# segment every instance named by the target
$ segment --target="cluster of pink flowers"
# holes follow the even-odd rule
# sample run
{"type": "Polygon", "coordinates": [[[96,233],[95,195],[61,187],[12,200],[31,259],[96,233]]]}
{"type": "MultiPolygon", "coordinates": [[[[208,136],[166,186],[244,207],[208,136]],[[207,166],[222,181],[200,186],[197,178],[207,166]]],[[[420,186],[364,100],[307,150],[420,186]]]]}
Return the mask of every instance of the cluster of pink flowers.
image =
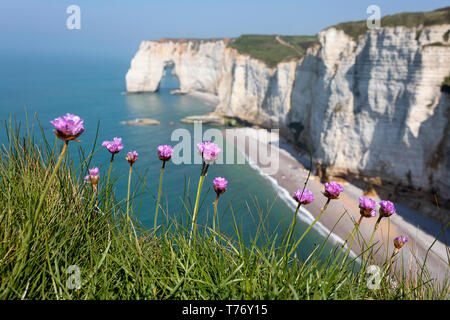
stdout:
{"type": "Polygon", "coordinates": [[[55,133],[57,137],[67,142],[68,141],[75,140],[85,131],[83,124],[84,120],[77,116],[73,114],[67,113],[65,116],[59,117],[49,122],[55,127],[55,133]]]}
{"type": "Polygon", "coordinates": [[[214,143],[207,141],[206,142],[202,142],[197,144],[197,148],[199,153],[202,157],[205,162],[205,163],[209,164],[215,162],[218,158],[219,154],[223,151],[222,150],[219,146],[214,143]]]}
{"type": "Polygon", "coordinates": [[[106,148],[110,153],[115,154],[116,154],[121,151],[124,147],[122,143],[122,138],[120,138],[114,137],[112,141],[104,141],[102,144],[102,146],[106,148]]]}
{"type": "Polygon", "coordinates": [[[324,194],[327,198],[332,199],[338,199],[339,195],[344,191],[344,189],[339,183],[332,181],[328,183],[326,183],[324,184],[325,190],[324,194]]]}
{"type": "MultiPolygon", "coordinates": [[[[361,216],[369,218],[371,217],[375,217],[376,215],[376,203],[374,200],[367,197],[360,197],[359,200],[359,204],[360,212],[361,216]]],[[[379,210],[380,218],[384,217],[388,217],[392,215],[396,212],[394,204],[390,201],[383,200],[379,202],[380,208],[379,210]]]]}
{"type": "Polygon", "coordinates": [[[295,192],[293,198],[299,203],[305,205],[310,203],[314,201],[314,199],[315,199],[313,194],[310,190],[305,188],[303,191],[300,189],[295,192]]]}
{"type": "Polygon", "coordinates": [[[375,217],[376,215],[376,213],[375,209],[376,205],[375,201],[367,197],[361,197],[359,198],[359,202],[360,214],[364,217],[375,217]]]}
{"type": "MultiPolygon", "coordinates": [[[[66,115],[55,119],[49,122],[55,127],[55,135],[66,142],[66,148],[69,141],[76,140],[84,132],[83,119],[73,114],[67,113],[66,115]]],[[[205,141],[197,144],[197,150],[202,157],[204,162],[201,175],[201,183],[205,177],[209,165],[215,162],[218,158],[222,150],[218,145],[209,141],[205,141]]],[[[361,217],[366,217],[368,218],[376,216],[376,203],[373,199],[366,197],[359,197],[359,206],[361,217]]],[[[328,198],[328,202],[324,207],[323,212],[331,199],[338,199],[344,189],[338,182],[331,181],[324,184],[324,190],[323,195],[328,198]]],[[[102,146],[106,148],[112,155],[110,166],[110,171],[114,155],[120,152],[124,147],[121,138],[114,137],[112,141],[103,141],[102,146]]],[[[385,217],[389,217],[396,213],[395,205],[390,201],[383,200],[379,202],[379,217],[374,232],[381,218],[385,217]]],[[[293,198],[300,204],[305,205],[311,203],[315,200],[313,193],[308,189],[299,189],[294,193],[293,198]]],[[[172,146],[168,145],[161,145],[157,147],[158,158],[164,162],[161,171],[160,191],[161,191],[162,171],[163,173],[165,163],[171,159],[173,152],[172,146]]],[[[228,181],[222,177],[216,177],[212,183],[218,199],[220,194],[223,194],[227,190],[228,181]]],[[[95,191],[99,180],[99,167],[89,169],[89,174],[84,177],[85,181],[93,186],[95,191]]],[[[137,161],[138,157],[137,151],[129,151],[125,158],[130,165],[130,178],[131,176],[131,166],[137,161]]],[[[401,248],[409,239],[404,236],[398,236],[394,238],[394,244],[397,250],[401,248]]],[[[157,207],[155,217],[155,227],[156,221],[157,207]]],[[[196,216],[196,209],[193,215],[196,216]]]]}
{"type": "Polygon", "coordinates": [[[383,200],[379,202],[380,208],[379,210],[380,216],[384,217],[388,217],[396,213],[396,210],[394,205],[391,201],[387,201],[383,200]]]}
{"type": "MultiPolygon", "coordinates": [[[[342,191],[343,193],[344,189],[339,183],[332,181],[328,183],[323,184],[325,189],[323,193],[327,198],[332,199],[337,199],[342,191]]],[[[293,198],[300,204],[306,205],[307,204],[312,203],[315,199],[313,194],[309,189],[305,188],[304,190],[300,189],[299,189],[294,193],[293,198]]]]}
{"type": "Polygon", "coordinates": [[[158,156],[161,161],[169,161],[171,158],[173,153],[173,149],[172,146],[168,145],[161,145],[157,147],[158,156]]]}

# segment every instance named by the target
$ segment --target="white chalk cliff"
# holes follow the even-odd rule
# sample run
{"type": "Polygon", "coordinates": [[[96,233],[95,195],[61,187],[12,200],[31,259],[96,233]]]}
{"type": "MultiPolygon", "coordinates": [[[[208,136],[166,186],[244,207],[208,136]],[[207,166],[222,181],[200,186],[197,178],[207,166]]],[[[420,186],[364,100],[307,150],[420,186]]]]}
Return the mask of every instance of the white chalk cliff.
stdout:
{"type": "Polygon", "coordinates": [[[126,77],[127,92],[152,92],[157,90],[166,67],[173,67],[173,73],[179,78],[181,91],[189,92],[199,91],[216,95],[219,100],[216,113],[240,118],[269,127],[280,127],[300,145],[311,146],[315,161],[327,166],[331,172],[375,176],[384,180],[429,191],[435,189],[444,199],[450,199],[450,141],[449,136],[450,94],[440,89],[444,78],[450,75],[450,43],[447,35],[450,24],[416,28],[392,27],[369,31],[355,40],[342,31],[332,27],[319,33],[319,44],[310,48],[300,60],[283,61],[272,69],[260,61],[226,46],[229,40],[177,40],[143,41],[132,62],[126,77]]]}

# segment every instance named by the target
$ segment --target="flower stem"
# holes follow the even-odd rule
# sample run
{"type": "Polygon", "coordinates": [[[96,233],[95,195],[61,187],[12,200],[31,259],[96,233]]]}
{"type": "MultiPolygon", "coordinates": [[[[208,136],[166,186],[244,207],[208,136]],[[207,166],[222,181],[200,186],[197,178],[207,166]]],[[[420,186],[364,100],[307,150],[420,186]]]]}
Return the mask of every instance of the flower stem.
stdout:
{"type": "Polygon", "coordinates": [[[132,169],[132,164],[130,164],[129,174],[128,181],[127,198],[127,208],[126,212],[127,220],[129,220],[130,219],[129,214],[129,206],[130,190],[131,181],[132,169]]]}
{"type": "Polygon", "coordinates": [[[214,203],[214,207],[213,222],[214,241],[216,241],[216,237],[215,236],[216,230],[215,226],[216,218],[217,208],[219,197],[220,196],[218,192],[217,195],[216,199],[214,203]]]}
{"type": "Polygon", "coordinates": [[[292,253],[303,239],[310,230],[318,220],[325,211],[327,208],[331,200],[329,197],[327,201],[325,204],[320,213],[313,222],[302,235],[296,243],[291,249],[288,255],[291,255],[292,253]]]}
{"type": "Polygon", "coordinates": [[[382,217],[380,216],[377,221],[374,227],[370,240],[368,246],[368,250],[369,248],[371,252],[370,256],[371,254],[372,256],[372,249],[370,249],[371,245],[374,238],[374,236],[376,232],[376,230],[377,230],[382,217]]]}
{"type": "Polygon", "coordinates": [[[299,202],[296,209],[295,213],[294,213],[292,221],[290,226],[289,231],[288,237],[285,246],[285,250],[284,254],[286,258],[286,256],[287,248],[290,242],[291,237],[296,224],[297,216],[298,213],[301,205],[301,203],[299,202]]]}
{"type": "Polygon", "coordinates": [[[164,171],[165,167],[165,162],[164,160],[161,169],[159,185],[157,200],[154,219],[154,228],[156,231],[157,223],[157,219],[159,207],[161,193],[163,176],[164,171]]]}
{"type": "Polygon", "coordinates": [[[110,176],[112,165],[112,164],[114,160],[114,156],[115,154],[113,153],[110,161],[108,173],[106,187],[105,204],[105,212],[106,214],[108,207],[109,195],[110,185],[109,187],[110,176]]]}
{"type": "Polygon", "coordinates": [[[194,231],[196,224],[196,222],[198,210],[199,201],[202,187],[205,176],[206,176],[209,165],[209,164],[205,166],[205,162],[203,162],[201,175],[200,176],[198,184],[196,199],[194,209],[190,234],[189,241],[189,245],[190,245],[194,231]]]}

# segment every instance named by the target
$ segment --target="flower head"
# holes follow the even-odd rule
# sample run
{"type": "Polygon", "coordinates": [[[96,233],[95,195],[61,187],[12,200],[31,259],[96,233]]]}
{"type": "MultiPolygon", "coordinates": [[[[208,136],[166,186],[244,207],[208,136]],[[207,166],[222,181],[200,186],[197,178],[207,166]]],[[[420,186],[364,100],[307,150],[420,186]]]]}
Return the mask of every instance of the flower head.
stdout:
{"type": "Polygon", "coordinates": [[[302,194],[302,190],[300,190],[300,189],[295,192],[293,198],[298,202],[304,205],[308,204],[314,201],[314,196],[312,192],[308,189],[305,188],[302,194]]]}
{"type": "Polygon", "coordinates": [[[126,156],[126,160],[128,161],[130,165],[134,164],[138,159],[138,153],[135,151],[132,151],[128,152],[126,156]]]}
{"type": "Polygon", "coordinates": [[[95,168],[89,169],[89,175],[85,176],[84,179],[86,182],[91,184],[95,185],[98,183],[99,179],[99,170],[96,166],[95,168]]]}
{"type": "Polygon", "coordinates": [[[327,198],[332,199],[336,199],[339,197],[340,193],[344,191],[344,189],[339,183],[332,181],[328,183],[325,183],[325,192],[323,193],[327,198]]]}
{"type": "Polygon", "coordinates": [[[168,145],[161,145],[157,147],[158,155],[158,156],[161,161],[168,161],[170,160],[173,153],[173,150],[172,146],[168,145]]]}
{"type": "Polygon", "coordinates": [[[361,197],[359,198],[359,202],[360,214],[364,217],[368,217],[366,218],[374,217],[376,216],[376,212],[375,209],[376,205],[375,201],[367,197],[361,197]]]}
{"type": "Polygon", "coordinates": [[[62,140],[67,141],[75,140],[85,131],[83,124],[84,121],[80,117],[73,114],[67,113],[65,116],[57,118],[49,122],[54,126],[55,130],[55,135],[62,140]]]}
{"type": "Polygon", "coordinates": [[[226,189],[228,182],[225,178],[221,177],[216,177],[213,181],[214,190],[218,195],[223,193],[227,190],[226,189]]]}
{"type": "Polygon", "coordinates": [[[115,154],[119,152],[123,149],[122,138],[113,137],[115,138],[111,141],[104,141],[102,144],[102,146],[106,148],[110,153],[115,154]]]}
{"type": "Polygon", "coordinates": [[[408,238],[405,236],[398,236],[394,238],[394,244],[397,249],[398,249],[402,248],[405,243],[408,242],[408,238]]]}
{"type": "Polygon", "coordinates": [[[394,204],[390,201],[386,201],[384,200],[379,202],[380,207],[379,212],[381,217],[388,217],[396,213],[396,210],[394,204]]]}
{"type": "Polygon", "coordinates": [[[197,144],[197,148],[199,153],[207,164],[209,164],[215,162],[222,151],[223,150],[214,143],[207,141],[206,142],[202,142],[197,144]]]}

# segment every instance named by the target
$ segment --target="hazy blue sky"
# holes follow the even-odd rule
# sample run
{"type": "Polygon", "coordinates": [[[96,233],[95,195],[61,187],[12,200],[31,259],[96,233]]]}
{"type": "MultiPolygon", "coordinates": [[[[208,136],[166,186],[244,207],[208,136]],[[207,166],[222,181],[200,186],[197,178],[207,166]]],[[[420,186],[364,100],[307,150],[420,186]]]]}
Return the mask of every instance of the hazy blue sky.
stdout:
{"type": "Polygon", "coordinates": [[[327,26],[346,21],[367,19],[366,8],[372,4],[379,5],[382,16],[405,11],[427,11],[447,6],[449,1],[441,0],[389,0],[385,1],[363,0],[279,0],[275,1],[257,0],[193,0],[189,1],[175,0],[154,1],[150,0],[70,0],[0,0],[0,53],[34,54],[39,53],[115,56],[128,59],[134,54],[141,40],[165,37],[189,37],[193,38],[230,37],[251,33],[296,35],[301,34],[315,34],[327,26]],[[81,30],[67,30],[66,25],[67,14],[66,8],[73,3],[81,8],[81,30]]]}

